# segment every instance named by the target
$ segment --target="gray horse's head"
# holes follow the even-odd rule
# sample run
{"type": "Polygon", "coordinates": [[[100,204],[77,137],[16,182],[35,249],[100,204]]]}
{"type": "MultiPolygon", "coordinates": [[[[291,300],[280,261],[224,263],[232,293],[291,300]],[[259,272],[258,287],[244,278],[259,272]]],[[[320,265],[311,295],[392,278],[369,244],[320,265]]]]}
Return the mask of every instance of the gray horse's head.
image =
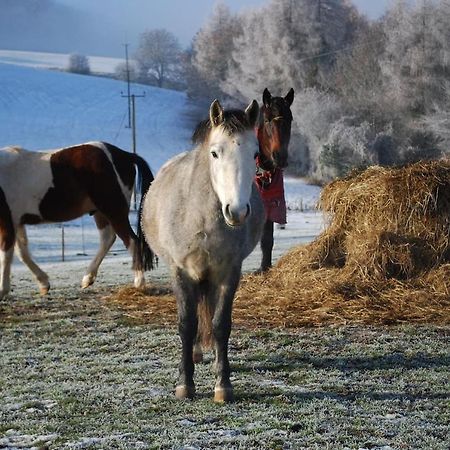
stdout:
{"type": "Polygon", "coordinates": [[[227,224],[233,227],[243,225],[251,213],[250,201],[256,166],[255,160],[259,152],[259,148],[254,129],[259,117],[259,105],[254,99],[244,111],[238,110],[225,111],[217,99],[211,104],[209,121],[203,122],[203,128],[199,127],[194,135],[194,141],[202,141],[203,151],[208,152],[210,176],[213,188],[220,202],[223,215],[227,224]]]}

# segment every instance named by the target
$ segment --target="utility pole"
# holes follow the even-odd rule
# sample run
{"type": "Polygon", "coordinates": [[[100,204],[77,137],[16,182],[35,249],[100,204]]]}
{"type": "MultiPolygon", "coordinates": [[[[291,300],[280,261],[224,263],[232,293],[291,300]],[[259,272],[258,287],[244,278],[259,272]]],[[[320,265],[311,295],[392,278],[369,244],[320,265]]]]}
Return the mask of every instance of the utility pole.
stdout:
{"type": "Polygon", "coordinates": [[[123,44],[125,48],[126,64],[126,73],[127,87],[128,107],[128,127],[126,128],[131,128],[131,111],[130,84],[130,76],[129,65],[128,52],[128,48],[129,44],[128,43],[124,44],[123,44]]]}
{"type": "MultiPolygon", "coordinates": [[[[122,93],[122,97],[127,98],[129,103],[131,106],[131,119],[132,141],[132,151],[135,155],[137,153],[136,148],[136,114],[135,99],[145,97],[145,92],[139,95],[133,94],[129,94],[125,95],[122,93]]],[[[136,187],[136,183],[134,189],[133,200],[134,210],[137,210],[136,187]]]]}
{"type": "MultiPolygon", "coordinates": [[[[128,48],[129,44],[127,43],[123,44],[125,48],[126,66],[127,88],[127,94],[125,95],[121,91],[121,97],[127,98],[128,102],[128,128],[132,128],[132,150],[135,155],[136,153],[136,118],[135,103],[135,99],[141,97],[145,97],[145,91],[142,95],[131,94],[130,73],[129,67],[128,48]]],[[[136,189],[136,183],[134,189],[133,199],[134,209],[137,210],[136,189]]]]}

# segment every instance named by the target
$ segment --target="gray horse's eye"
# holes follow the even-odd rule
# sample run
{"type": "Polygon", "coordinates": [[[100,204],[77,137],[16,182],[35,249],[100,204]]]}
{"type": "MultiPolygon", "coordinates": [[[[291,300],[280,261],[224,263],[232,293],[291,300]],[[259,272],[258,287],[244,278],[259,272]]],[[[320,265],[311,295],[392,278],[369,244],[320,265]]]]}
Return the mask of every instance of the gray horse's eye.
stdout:
{"type": "Polygon", "coordinates": [[[218,154],[214,151],[212,151],[211,154],[213,158],[217,159],[218,158],[218,154]]]}

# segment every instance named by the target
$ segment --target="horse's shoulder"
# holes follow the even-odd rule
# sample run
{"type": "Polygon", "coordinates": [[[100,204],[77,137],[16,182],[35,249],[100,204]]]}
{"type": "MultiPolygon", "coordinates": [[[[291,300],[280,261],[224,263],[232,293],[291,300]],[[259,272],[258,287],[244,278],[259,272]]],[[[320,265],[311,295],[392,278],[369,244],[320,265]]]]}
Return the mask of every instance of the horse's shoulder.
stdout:
{"type": "Polygon", "coordinates": [[[158,173],[159,178],[160,177],[166,174],[177,170],[189,153],[190,152],[186,151],[175,156],[170,159],[165,163],[163,165],[160,169],[158,173]]]}

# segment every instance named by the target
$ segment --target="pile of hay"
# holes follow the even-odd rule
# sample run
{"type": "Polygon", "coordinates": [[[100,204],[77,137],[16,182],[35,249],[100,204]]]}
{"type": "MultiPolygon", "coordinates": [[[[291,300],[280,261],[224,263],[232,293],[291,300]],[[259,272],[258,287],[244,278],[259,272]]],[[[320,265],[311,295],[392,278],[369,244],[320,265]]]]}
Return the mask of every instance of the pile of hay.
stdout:
{"type": "Polygon", "coordinates": [[[330,225],[316,240],[307,246],[295,248],[279,260],[275,267],[264,278],[253,276],[245,278],[237,295],[235,313],[259,324],[288,326],[353,323],[389,323],[412,322],[448,324],[450,320],[450,159],[431,162],[421,162],[405,168],[392,169],[376,167],[334,182],[323,188],[319,206],[330,215],[330,225]]]}
{"type": "MultiPolygon", "coordinates": [[[[444,324],[450,323],[450,160],[418,163],[405,168],[392,169],[376,167],[334,182],[325,187],[321,196],[320,207],[330,215],[330,226],[311,244],[292,249],[265,275],[252,275],[244,277],[234,303],[233,322],[247,328],[312,326],[349,323],[390,324],[406,322],[444,324]]],[[[176,323],[176,303],[167,290],[157,296],[152,290],[142,292],[125,287],[107,299],[121,305],[130,317],[153,323],[176,323]]]]}

